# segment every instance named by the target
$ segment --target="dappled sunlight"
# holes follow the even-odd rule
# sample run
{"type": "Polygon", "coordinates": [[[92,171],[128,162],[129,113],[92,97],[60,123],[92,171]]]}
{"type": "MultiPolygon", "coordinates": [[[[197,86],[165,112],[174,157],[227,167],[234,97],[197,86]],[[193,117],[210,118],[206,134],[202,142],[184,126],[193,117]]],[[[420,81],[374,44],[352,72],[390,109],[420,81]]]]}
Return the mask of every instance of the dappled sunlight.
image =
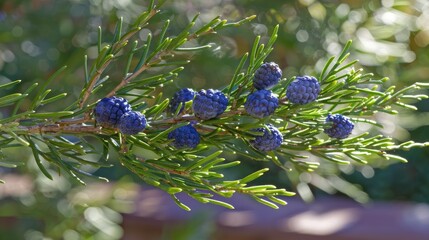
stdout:
{"type": "Polygon", "coordinates": [[[233,227],[237,227],[256,224],[256,221],[257,215],[253,212],[249,210],[247,211],[242,211],[226,212],[222,213],[219,217],[219,222],[223,225],[233,227]]]}
{"type": "Polygon", "coordinates": [[[286,231],[291,231],[303,234],[320,235],[331,235],[342,230],[343,230],[353,224],[358,218],[358,211],[355,209],[337,209],[330,211],[324,212],[312,211],[304,212],[293,216],[280,222],[280,226],[285,228],[286,231]]]}

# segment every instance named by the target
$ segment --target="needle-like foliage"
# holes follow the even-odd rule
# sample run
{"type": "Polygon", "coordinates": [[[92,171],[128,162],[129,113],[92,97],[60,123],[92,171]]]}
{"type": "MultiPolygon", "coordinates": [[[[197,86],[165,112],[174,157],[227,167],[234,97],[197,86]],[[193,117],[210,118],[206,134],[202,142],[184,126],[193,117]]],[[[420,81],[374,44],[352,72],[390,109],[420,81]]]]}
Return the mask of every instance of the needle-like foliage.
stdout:
{"type": "MultiPolygon", "coordinates": [[[[252,82],[255,71],[264,63],[266,58],[273,49],[279,27],[275,26],[266,44],[260,44],[260,36],[255,39],[252,49],[241,58],[229,85],[220,90],[227,96],[229,103],[225,112],[213,119],[202,120],[194,116],[189,104],[180,103],[177,109],[184,109],[183,112],[172,113],[168,111],[169,99],[162,95],[162,88],[176,80],[186,64],[199,64],[191,62],[192,58],[175,57],[177,53],[192,52],[209,49],[211,45],[188,47],[187,43],[202,36],[209,37],[227,28],[239,27],[252,20],[254,16],[232,23],[217,17],[200,28],[194,28],[198,15],[178,34],[170,37],[167,33],[171,23],[167,20],[156,36],[149,35],[145,41],[134,40],[141,29],[150,24],[153,17],[160,12],[161,2],[151,1],[148,7],[128,29],[123,29],[123,20],[119,19],[110,45],[102,45],[104,37],[100,27],[98,41],[98,56],[91,64],[85,56],[84,77],[78,84],[83,84],[81,93],[70,106],[64,106],[63,111],[45,112],[44,105],[60,102],[68,93],[62,93],[52,96],[49,86],[66,68],[60,69],[40,85],[35,83],[22,93],[15,93],[0,97],[0,107],[14,106],[10,115],[0,120],[0,148],[20,147],[31,149],[37,165],[47,178],[53,179],[46,163],[69,175],[75,180],[84,184],[83,178],[94,175],[83,170],[84,165],[108,167],[107,159],[112,151],[120,163],[147,183],[166,191],[181,208],[190,210],[175,194],[183,192],[198,201],[233,208],[229,203],[215,199],[216,195],[227,198],[237,193],[247,194],[259,202],[273,208],[287,204],[281,196],[291,196],[295,193],[269,185],[253,185],[252,181],[269,171],[267,167],[233,180],[225,170],[239,167],[246,162],[226,160],[221,154],[227,152],[254,160],[271,161],[286,171],[315,171],[325,160],[340,164],[360,163],[367,164],[370,159],[381,158],[407,162],[402,157],[392,154],[393,150],[426,147],[429,143],[398,142],[379,133],[377,129],[384,127],[373,117],[379,112],[396,115],[401,108],[416,110],[409,102],[424,99],[428,96],[412,92],[429,85],[418,83],[397,91],[393,85],[385,89],[386,78],[374,80],[373,75],[354,68],[357,61],[348,59],[349,41],[338,57],[331,57],[318,77],[321,90],[316,101],[303,105],[290,103],[286,96],[287,87],[294,79],[282,79],[270,90],[280,100],[274,114],[261,118],[255,118],[246,113],[244,106],[247,96],[254,91],[252,82]],[[100,127],[94,120],[93,109],[99,98],[117,96],[126,98],[134,110],[142,112],[148,121],[145,131],[132,135],[122,135],[118,129],[100,127]],[[324,121],[329,114],[340,114],[348,116],[353,123],[374,125],[371,132],[354,132],[349,137],[342,139],[329,138],[323,131],[330,125],[324,121]],[[191,122],[200,135],[201,141],[195,149],[176,148],[167,137],[170,132],[191,122]],[[262,133],[254,130],[269,125],[276,126],[283,137],[281,145],[273,151],[263,152],[252,147],[250,142],[262,133]],[[121,81],[112,81],[106,73],[108,67],[114,65],[119,60],[127,60],[121,81]],[[30,107],[24,111],[20,111],[23,100],[32,101],[30,107]],[[88,160],[87,155],[97,155],[97,161],[88,160]]],[[[0,86],[0,89],[20,84],[18,80],[0,86]]],[[[3,166],[13,166],[5,162],[3,166]]]]}

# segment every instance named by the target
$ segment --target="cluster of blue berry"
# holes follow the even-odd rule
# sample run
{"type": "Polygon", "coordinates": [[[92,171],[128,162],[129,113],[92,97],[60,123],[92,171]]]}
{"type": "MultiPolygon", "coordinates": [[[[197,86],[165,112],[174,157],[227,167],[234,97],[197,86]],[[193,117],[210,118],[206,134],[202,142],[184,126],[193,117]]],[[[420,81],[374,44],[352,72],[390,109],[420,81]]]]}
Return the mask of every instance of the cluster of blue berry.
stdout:
{"type": "MultiPolygon", "coordinates": [[[[282,76],[282,71],[275,62],[263,63],[255,73],[253,81],[253,85],[256,90],[248,96],[244,105],[246,112],[250,115],[256,118],[263,118],[273,114],[278,106],[279,101],[276,95],[269,89],[276,85],[280,80],[282,76]]],[[[289,84],[286,90],[286,97],[290,103],[302,105],[314,102],[318,97],[321,90],[319,82],[315,77],[309,76],[299,76],[289,84]]],[[[279,147],[283,141],[283,137],[278,129],[272,125],[269,124],[261,128],[255,129],[255,131],[264,133],[256,138],[249,143],[256,149],[262,151],[270,151],[279,147]]],[[[348,118],[340,114],[331,115],[330,113],[326,119],[327,125],[330,124],[324,131],[329,137],[341,139],[350,135],[355,125],[348,118]]]]}
{"type": "MultiPolygon", "coordinates": [[[[228,105],[228,98],[220,91],[211,89],[194,92],[192,89],[184,88],[175,93],[175,94],[171,100],[169,107],[169,111],[175,113],[182,113],[184,105],[193,99],[192,108],[195,116],[202,120],[206,120],[215,118],[222,114],[226,109],[228,105]],[[179,110],[177,109],[179,105],[183,106],[179,110]]],[[[199,144],[200,140],[199,134],[194,126],[196,124],[192,121],[190,124],[177,128],[168,134],[168,139],[172,139],[172,145],[178,148],[194,148],[199,144]]]]}
{"type": "MultiPolygon", "coordinates": [[[[272,115],[280,104],[277,96],[269,89],[278,84],[282,76],[282,72],[278,65],[272,62],[262,64],[254,74],[253,85],[256,90],[248,96],[244,105],[245,111],[251,116],[257,118],[263,118],[272,115]]],[[[131,107],[125,99],[120,97],[112,97],[108,98],[104,98],[97,103],[94,112],[97,123],[104,127],[111,128],[118,128],[121,133],[130,135],[139,133],[145,129],[146,125],[146,119],[144,115],[139,112],[131,111],[131,107]]],[[[175,93],[170,102],[168,109],[169,112],[175,114],[181,114],[184,110],[186,103],[192,101],[192,107],[195,117],[202,120],[207,120],[215,118],[222,114],[227,108],[229,100],[221,91],[212,89],[196,91],[188,88],[184,88],[175,93]]],[[[298,76],[294,81],[290,83],[286,90],[286,96],[290,103],[302,105],[310,103],[316,100],[321,90],[318,80],[314,77],[310,76],[298,76]]],[[[260,128],[255,129],[252,131],[261,133],[250,141],[251,146],[260,151],[272,151],[279,147],[283,141],[283,137],[280,131],[270,123],[260,128]]],[[[176,128],[168,134],[168,139],[172,140],[172,145],[177,148],[195,148],[200,142],[200,136],[195,127],[195,122],[191,122],[190,124],[176,128]]],[[[339,114],[333,115],[329,114],[325,121],[330,126],[323,131],[330,137],[340,139],[345,138],[352,132],[354,125],[349,118],[339,114]]]]}
{"type": "Polygon", "coordinates": [[[124,134],[131,135],[136,134],[144,130],[146,126],[146,118],[141,112],[131,111],[131,107],[127,100],[121,97],[114,97],[105,98],[101,99],[97,104],[94,110],[95,120],[96,118],[97,123],[103,127],[110,128],[118,128],[120,132],[124,134]]]}
{"type": "MultiPolygon", "coordinates": [[[[262,64],[254,74],[253,85],[256,90],[253,93],[249,94],[244,105],[246,112],[251,116],[257,118],[263,118],[273,114],[279,105],[278,97],[269,89],[278,84],[282,76],[282,72],[277,63],[272,62],[262,64]]],[[[250,141],[251,146],[260,151],[272,151],[279,147],[283,141],[283,137],[281,133],[277,128],[270,124],[268,124],[263,127],[255,129],[253,131],[263,133],[263,135],[259,135],[250,141]]]]}

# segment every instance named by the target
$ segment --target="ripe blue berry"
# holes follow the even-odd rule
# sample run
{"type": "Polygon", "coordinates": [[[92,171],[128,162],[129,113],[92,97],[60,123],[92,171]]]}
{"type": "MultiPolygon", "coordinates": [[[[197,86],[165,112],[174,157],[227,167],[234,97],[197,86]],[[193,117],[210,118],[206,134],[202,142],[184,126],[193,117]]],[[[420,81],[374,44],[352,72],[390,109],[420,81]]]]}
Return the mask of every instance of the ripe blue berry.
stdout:
{"type": "Polygon", "coordinates": [[[207,90],[201,90],[197,93],[193,102],[193,109],[195,116],[201,119],[205,120],[214,118],[218,116],[223,113],[226,109],[228,104],[228,100],[226,96],[222,92],[218,90],[209,89],[207,90]]]}
{"type": "Polygon", "coordinates": [[[275,127],[271,124],[267,124],[266,126],[267,128],[264,127],[255,129],[255,131],[260,132],[264,133],[263,134],[262,136],[256,136],[255,139],[250,141],[250,144],[256,149],[260,151],[270,151],[274,150],[280,146],[283,141],[283,137],[280,131],[275,127]]]}
{"type": "Polygon", "coordinates": [[[200,141],[200,137],[199,134],[195,128],[190,124],[178,128],[172,131],[168,134],[168,139],[175,139],[172,143],[173,146],[177,148],[194,148],[198,145],[200,141]]]}
{"type": "Polygon", "coordinates": [[[144,130],[146,126],[146,119],[144,115],[142,113],[134,111],[130,111],[124,114],[123,114],[119,121],[118,127],[120,131],[124,134],[131,135],[136,134],[144,130]]]}
{"type": "Polygon", "coordinates": [[[274,112],[278,106],[278,98],[269,90],[258,90],[248,96],[246,101],[244,105],[246,112],[250,115],[257,118],[262,118],[270,115],[274,113],[274,112]]]}
{"type": "Polygon", "coordinates": [[[282,72],[278,65],[279,64],[277,64],[273,62],[268,62],[270,63],[265,63],[260,66],[256,71],[254,75],[253,84],[255,88],[259,90],[262,89],[266,89],[271,87],[277,84],[278,83],[282,76],[282,72]]]}
{"type": "Polygon", "coordinates": [[[105,98],[101,99],[96,105],[94,110],[95,118],[98,124],[104,127],[108,127],[113,128],[117,127],[120,117],[127,112],[131,111],[131,107],[127,101],[127,100],[121,97],[117,97],[113,96],[114,97],[105,98]]]}
{"type": "Polygon", "coordinates": [[[306,104],[312,102],[316,100],[320,92],[320,86],[318,81],[315,77],[309,76],[299,76],[287,87],[287,91],[286,95],[290,102],[294,103],[295,104],[302,104],[300,105],[306,104]]]}
{"type": "Polygon", "coordinates": [[[324,130],[325,133],[329,136],[333,138],[343,139],[344,138],[348,137],[351,133],[354,127],[354,125],[349,118],[340,114],[337,114],[333,115],[329,114],[326,119],[326,123],[332,123],[331,127],[324,130]]]}
{"type": "Polygon", "coordinates": [[[176,92],[170,102],[169,107],[169,111],[172,113],[176,113],[178,107],[180,103],[182,103],[181,107],[178,113],[180,114],[183,110],[186,102],[190,101],[194,98],[195,94],[195,91],[189,88],[184,88],[176,92]]]}

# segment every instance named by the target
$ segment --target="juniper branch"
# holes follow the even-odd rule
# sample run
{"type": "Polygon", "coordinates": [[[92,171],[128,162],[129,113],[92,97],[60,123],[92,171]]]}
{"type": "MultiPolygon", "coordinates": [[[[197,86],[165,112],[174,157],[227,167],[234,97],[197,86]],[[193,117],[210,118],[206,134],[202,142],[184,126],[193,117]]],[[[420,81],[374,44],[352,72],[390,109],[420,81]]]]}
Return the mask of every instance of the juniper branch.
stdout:
{"type": "MultiPolygon", "coordinates": [[[[41,161],[45,160],[67,173],[78,182],[83,183],[83,178],[93,175],[78,168],[83,165],[103,166],[110,149],[118,153],[120,163],[147,183],[165,190],[181,208],[188,209],[175,195],[182,191],[198,201],[233,208],[228,204],[211,198],[216,194],[227,198],[236,193],[248,194],[257,201],[270,207],[277,208],[277,204],[286,204],[279,196],[291,196],[290,192],[272,185],[247,185],[270,169],[264,168],[238,180],[227,180],[221,171],[240,165],[240,161],[228,162],[220,155],[225,152],[233,153],[253,160],[270,161],[285,171],[315,171],[323,159],[338,164],[347,164],[353,161],[364,165],[372,157],[405,161],[402,157],[391,154],[391,150],[427,147],[429,143],[408,142],[397,144],[394,139],[381,135],[362,134],[339,140],[326,137],[322,134],[327,125],[325,120],[327,113],[338,113],[350,115],[352,121],[382,127],[370,117],[380,110],[395,115],[400,108],[415,110],[408,100],[419,100],[427,98],[426,94],[411,95],[412,91],[429,86],[419,83],[397,91],[393,87],[384,89],[383,84],[386,79],[373,79],[372,74],[364,74],[362,69],[353,70],[354,60],[347,62],[348,52],[351,42],[347,43],[340,55],[329,59],[319,78],[322,90],[318,100],[305,105],[293,104],[286,96],[286,89],[295,78],[283,79],[272,90],[279,98],[279,106],[270,117],[259,119],[252,118],[243,107],[250,92],[255,90],[252,84],[254,74],[272,50],[277,36],[278,26],[274,27],[267,45],[260,44],[258,36],[251,50],[242,57],[228,86],[221,91],[229,97],[230,104],[228,109],[214,119],[203,120],[193,115],[189,105],[184,105],[184,113],[177,115],[166,112],[170,101],[160,94],[154,95],[155,90],[176,78],[190,60],[176,61],[169,59],[178,51],[197,51],[209,48],[209,45],[186,48],[181,47],[185,43],[205,35],[214,34],[227,27],[236,27],[250,21],[254,15],[235,23],[230,23],[217,17],[199,29],[192,30],[198,15],[175,37],[167,37],[168,20],[159,35],[153,37],[157,43],[153,43],[151,34],[142,47],[136,39],[129,51],[124,47],[159,10],[152,0],[147,11],[142,14],[128,32],[122,35],[122,20],[118,24],[111,44],[103,48],[100,29],[98,46],[99,55],[89,70],[85,59],[85,85],[78,99],[63,111],[53,112],[42,112],[39,106],[60,100],[65,94],[49,97],[50,90],[46,88],[47,83],[38,89],[37,83],[25,92],[12,94],[0,98],[0,106],[16,105],[12,115],[0,121],[0,148],[21,146],[31,148],[37,165],[43,174],[52,179],[51,174],[41,161]],[[128,60],[121,81],[105,97],[118,96],[127,97],[134,110],[145,113],[148,127],[143,133],[125,136],[116,128],[99,126],[91,114],[96,103],[87,104],[90,96],[102,88],[105,81],[109,81],[108,76],[102,77],[108,67],[115,63],[121,49],[128,60]],[[190,122],[194,123],[204,142],[194,149],[178,149],[172,146],[168,134],[178,128],[186,125],[190,122]],[[277,149],[264,152],[250,146],[252,140],[263,135],[257,128],[270,129],[264,124],[275,124],[284,139],[277,149]],[[38,91],[30,109],[18,113],[20,103],[37,87],[38,91]],[[155,67],[162,67],[162,74],[141,77],[155,67]],[[83,158],[89,154],[98,154],[100,161],[92,162],[83,158]],[[131,63],[137,53],[142,55],[130,73],[131,63]],[[138,155],[137,151],[150,151],[152,157],[144,158],[138,155]],[[78,139],[72,143],[62,135],[75,135],[78,139]],[[317,161],[307,161],[309,156],[317,156],[317,161]],[[86,137],[93,137],[96,143],[89,143],[86,137]],[[147,102],[146,98],[153,98],[152,104],[147,102]],[[99,154],[97,148],[103,148],[99,154]]],[[[19,80],[8,84],[0,85],[0,88],[17,85],[19,80]]],[[[46,82],[51,81],[63,71],[61,69],[46,82]]]]}

